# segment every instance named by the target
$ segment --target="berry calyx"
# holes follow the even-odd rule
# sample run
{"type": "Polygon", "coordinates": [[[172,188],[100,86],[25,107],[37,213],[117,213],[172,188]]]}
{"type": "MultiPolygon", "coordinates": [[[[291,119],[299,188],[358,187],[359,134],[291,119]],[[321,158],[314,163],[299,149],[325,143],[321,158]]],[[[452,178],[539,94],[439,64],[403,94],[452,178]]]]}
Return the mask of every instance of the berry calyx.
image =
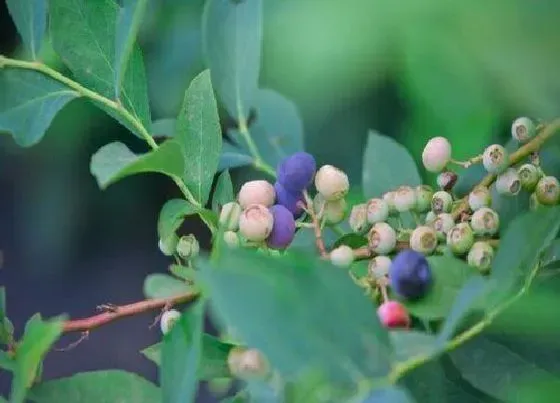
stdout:
{"type": "Polygon", "coordinates": [[[392,262],[389,272],[390,285],[393,291],[402,298],[412,300],[420,298],[426,294],[432,283],[432,273],[427,260],[423,254],[411,249],[405,249],[396,255],[392,262]]]}
{"type": "Polygon", "coordinates": [[[353,232],[359,233],[367,229],[369,223],[368,222],[367,204],[363,203],[364,204],[358,204],[353,207],[350,213],[349,220],[349,224],[353,232]]]}
{"type": "Polygon", "coordinates": [[[408,313],[406,309],[403,305],[396,301],[386,301],[379,306],[377,310],[378,317],[380,321],[385,327],[390,329],[407,328],[410,326],[410,318],[408,313]]]}
{"type": "Polygon", "coordinates": [[[449,162],[451,158],[451,151],[452,153],[451,145],[445,137],[437,137],[431,138],[426,145],[422,154],[422,159],[424,167],[430,172],[437,173],[442,171],[449,162]]]}
{"type": "Polygon", "coordinates": [[[164,312],[163,313],[160,319],[160,329],[163,334],[168,334],[177,321],[181,318],[181,314],[178,310],[171,309],[164,312]]]}
{"type": "Polygon", "coordinates": [[[498,144],[494,144],[487,147],[484,152],[482,157],[483,165],[487,172],[495,174],[499,174],[506,170],[509,162],[509,155],[506,149],[502,146],[498,144]]]}
{"type": "Polygon", "coordinates": [[[496,180],[496,188],[497,192],[503,195],[510,196],[515,196],[520,192],[521,188],[521,184],[520,179],[517,172],[514,168],[509,168],[499,175],[496,180]]]}
{"type": "Polygon", "coordinates": [[[312,183],[316,170],[316,163],[314,157],[310,154],[306,152],[297,152],[285,158],[279,163],[277,170],[277,181],[287,190],[295,194],[303,191],[312,183]]]}
{"type": "Polygon", "coordinates": [[[432,198],[431,205],[432,210],[435,214],[448,213],[451,211],[453,203],[453,199],[450,193],[443,191],[435,192],[432,198]]]}
{"type": "Polygon", "coordinates": [[[186,259],[191,259],[199,255],[200,248],[199,244],[194,234],[189,234],[189,235],[181,237],[178,242],[176,248],[177,253],[181,258],[186,259]]]}
{"type": "Polygon", "coordinates": [[[332,201],[341,199],[349,192],[349,180],[347,175],[341,170],[331,165],[323,165],[317,172],[315,176],[315,185],[318,192],[323,196],[326,201],[332,201]]]}
{"type": "Polygon", "coordinates": [[[467,263],[471,266],[477,269],[481,274],[486,275],[490,272],[491,267],[494,256],[494,249],[487,242],[479,241],[474,243],[469,252],[467,256],[467,263]]]}
{"type": "Polygon", "coordinates": [[[517,172],[522,188],[530,192],[534,191],[535,188],[542,175],[538,167],[532,164],[527,163],[522,165],[517,172]]]}
{"type": "Polygon", "coordinates": [[[458,223],[448,232],[447,237],[447,244],[452,252],[456,255],[462,255],[468,252],[472,246],[474,242],[474,233],[472,229],[468,223],[458,223]]]}
{"type": "Polygon", "coordinates": [[[477,186],[470,192],[468,196],[468,200],[469,206],[472,211],[475,211],[484,207],[490,206],[492,200],[490,191],[487,187],[481,186],[477,186]]]}
{"type": "Polygon", "coordinates": [[[513,138],[517,141],[522,144],[527,142],[536,135],[536,127],[534,123],[530,118],[526,117],[519,117],[512,123],[511,132],[513,138]]]}
{"type": "Polygon", "coordinates": [[[434,192],[431,186],[425,185],[420,185],[415,188],[416,200],[415,211],[420,213],[424,213],[429,211],[431,207],[431,203],[434,192]]]}
{"type": "Polygon", "coordinates": [[[284,249],[290,245],[295,235],[296,226],[293,214],[285,207],[281,205],[274,205],[269,209],[273,218],[273,224],[272,229],[269,235],[266,239],[266,243],[269,248],[276,249],[284,249]]]}
{"type": "Polygon", "coordinates": [[[241,206],[236,202],[230,202],[223,205],[220,214],[219,221],[220,225],[224,226],[226,230],[233,231],[237,231],[239,226],[239,219],[242,212],[241,206]]]}
{"type": "Polygon", "coordinates": [[[472,229],[476,235],[488,235],[492,236],[496,234],[499,230],[500,222],[498,214],[493,210],[487,207],[484,207],[474,212],[471,218],[471,222],[470,222],[472,229]]]}
{"type": "Polygon", "coordinates": [[[396,248],[397,237],[395,231],[389,224],[382,222],[375,224],[370,230],[368,234],[368,246],[370,250],[378,254],[384,255],[389,253],[396,248]]]}
{"type": "Polygon", "coordinates": [[[395,191],[394,198],[394,203],[395,207],[398,212],[406,212],[411,210],[415,207],[416,203],[416,194],[414,190],[409,186],[401,186],[395,191]]]}
{"type": "Polygon", "coordinates": [[[264,205],[254,204],[247,207],[240,216],[239,223],[239,231],[248,241],[259,242],[264,241],[271,233],[273,225],[273,215],[264,205]]]}
{"type": "Polygon", "coordinates": [[[262,205],[266,207],[270,207],[274,204],[276,196],[274,188],[270,183],[264,180],[254,180],[245,183],[241,188],[238,195],[238,199],[239,203],[243,209],[246,209],[249,205],[256,204],[262,205]]]}
{"type": "Polygon", "coordinates": [[[373,224],[386,221],[389,215],[389,206],[385,200],[377,198],[373,198],[368,201],[366,206],[367,214],[367,219],[368,223],[373,224]]]}
{"type": "Polygon", "coordinates": [[[539,180],[535,191],[536,197],[539,203],[546,206],[550,206],[558,204],[560,201],[560,184],[557,178],[553,176],[545,176],[539,180]]]}
{"type": "Polygon", "coordinates": [[[436,232],[433,228],[426,226],[419,226],[413,230],[410,239],[410,248],[416,251],[427,255],[433,253],[436,248],[438,244],[438,238],[436,232]]]}
{"type": "Polygon", "coordinates": [[[289,210],[296,219],[300,217],[305,209],[303,209],[304,203],[304,197],[301,191],[297,192],[293,192],[287,189],[281,184],[277,181],[274,185],[276,196],[276,204],[282,205],[289,210]]]}
{"type": "Polygon", "coordinates": [[[345,268],[350,266],[354,259],[354,254],[353,249],[346,245],[341,245],[334,249],[330,253],[330,259],[332,264],[336,266],[345,268]]]}

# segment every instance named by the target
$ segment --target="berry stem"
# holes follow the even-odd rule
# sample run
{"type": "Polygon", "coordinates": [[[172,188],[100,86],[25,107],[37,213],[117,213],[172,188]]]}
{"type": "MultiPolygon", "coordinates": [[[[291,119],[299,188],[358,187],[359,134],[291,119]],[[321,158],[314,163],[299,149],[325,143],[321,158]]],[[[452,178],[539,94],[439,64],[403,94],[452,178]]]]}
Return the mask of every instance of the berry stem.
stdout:
{"type": "Polygon", "coordinates": [[[476,156],[471,158],[465,161],[461,161],[452,159],[449,161],[452,163],[460,166],[464,168],[468,168],[473,165],[482,162],[482,155],[478,155],[476,156]]]}
{"type": "Polygon", "coordinates": [[[322,258],[327,259],[329,255],[326,249],[324,241],[322,237],[321,228],[320,223],[314,210],[313,202],[307,191],[304,191],[303,193],[306,205],[306,211],[310,216],[313,225],[316,242],[316,246],[322,258]]]}
{"type": "Polygon", "coordinates": [[[253,158],[253,167],[258,170],[264,173],[269,175],[275,179],[276,177],[276,172],[274,168],[267,164],[260,154],[258,148],[253,140],[244,117],[241,114],[239,117],[238,130],[245,142],[253,158]]]}

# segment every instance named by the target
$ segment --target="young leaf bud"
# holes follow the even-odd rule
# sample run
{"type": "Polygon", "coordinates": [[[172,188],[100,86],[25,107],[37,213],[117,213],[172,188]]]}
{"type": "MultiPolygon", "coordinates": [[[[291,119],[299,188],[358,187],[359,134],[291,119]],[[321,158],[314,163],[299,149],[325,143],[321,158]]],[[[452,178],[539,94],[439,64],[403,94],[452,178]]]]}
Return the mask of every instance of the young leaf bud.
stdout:
{"type": "Polygon", "coordinates": [[[383,326],[390,329],[407,328],[410,326],[410,318],[406,309],[403,305],[396,301],[386,301],[379,306],[377,311],[378,317],[383,326]]]}
{"type": "Polygon", "coordinates": [[[367,203],[367,220],[370,224],[374,224],[378,222],[382,222],[386,221],[389,215],[389,206],[385,200],[377,198],[372,198],[367,203]]]}
{"type": "Polygon", "coordinates": [[[513,168],[509,168],[501,174],[499,174],[496,180],[496,189],[498,193],[503,195],[510,196],[515,196],[520,192],[521,188],[521,183],[517,171],[513,168]]]}
{"type": "Polygon", "coordinates": [[[354,253],[351,247],[346,245],[342,245],[331,251],[330,256],[331,263],[334,265],[345,268],[350,266],[354,259],[354,253]]]}
{"type": "Polygon", "coordinates": [[[370,260],[368,267],[368,274],[371,280],[375,281],[388,278],[389,271],[391,264],[391,259],[388,257],[383,255],[379,255],[370,260]]]}
{"type": "Polygon", "coordinates": [[[219,220],[220,225],[224,226],[226,230],[233,231],[237,231],[239,224],[239,220],[242,210],[241,206],[236,202],[231,202],[224,204],[221,210],[219,220]]]}
{"type": "Polygon", "coordinates": [[[279,163],[277,170],[277,180],[284,188],[294,194],[298,194],[307,188],[311,183],[316,170],[316,163],[314,158],[311,154],[304,152],[297,152],[285,158],[279,163]]]}
{"type": "Polygon", "coordinates": [[[433,211],[429,211],[426,215],[425,220],[425,224],[430,225],[436,220],[437,216],[433,211]]]}
{"type": "Polygon", "coordinates": [[[470,192],[468,196],[468,200],[469,206],[472,211],[475,211],[481,208],[490,206],[492,201],[491,194],[488,188],[484,186],[477,186],[470,192]]]}
{"type": "Polygon", "coordinates": [[[534,191],[537,184],[542,175],[538,167],[532,164],[527,163],[522,165],[518,170],[518,174],[521,185],[524,189],[530,192],[534,191]]]}
{"type": "Polygon", "coordinates": [[[258,350],[253,348],[249,349],[236,346],[230,350],[227,361],[229,370],[230,370],[231,374],[241,379],[249,379],[262,378],[268,374],[270,368],[268,362],[262,353],[258,350]]]}
{"type": "Polygon", "coordinates": [[[173,309],[171,309],[164,312],[163,313],[160,320],[160,329],[161,331],[164,335],[168,333],[172,328],[176,322],[180,319],[181,315],[182,314],[178,311],[173,309]]]}
{"type": "Polygon", "coordinates": [[[274,204],[276,196],[274,187],[268,182],[264,180],[254,180],[245,183],[241,188],[238,195],[238,201],[242,208],[245,209],[250,205],[255,204],[259,204],[268,207],[272,206],[274,204]]]}
{"type": "Polygon", "coordinates": [[[420,226],[413,230],[410,239],[410,245],[411,249],[424,254],[427,255],[431,254],[436,249],[438,242],[438,238],[436,232],[433,228],[426,226],[420,226]]]}
{"type": "Polygon", "coordinates": [[[442,213],[437,215],[435,219],[432,224],[432,226],[436,232],[439,239],[441,240],[445,240],[448,232],[455,226],[455,222],[452,215],[448,213],[442,213]]]}
{"type": "Polygon", "coordinates": [[[557,178],[553,176],[545,176],[538,181],[535,192],[538,202],[543,205],[548,206],[557,205],[560,201],[560,184],[557,178]]]}
{"type": "Polygon", "coordinates": [[[416,203],[416,194],[414,190],[409,186],[401,186],[395,191],[394,202],[396,210],[400,212],[406,212],[411,210],[415,207],[416,203]]]}
{"type": "Polygon", "coordinates": [[[358,204],[353,207],[350,213],[349,224],[353,232],[359,233],[363,231],[368,227],[367,210],[367,204],[358,204]]]}
{"type": "Polygon", "coordinates": [[[471,218],[471,226],[473,230],[476,235],[488,235],[492,236],[496,234],[499,230],[500,222],[498,214],[493,210],[487,207],[484,207],[474,212],[471,218]]]}
{"type": "Polygon", "coordinates": [[[456,184],[458,177],[454,172],[449,171],[445,171],[445,172],[440,173],[437,178],[437,183],[439,188],[445,191],[451,191],[455,184],[456,184]]]}
{"type": "Polygon", "coordinates": [[[429,172],[437,173],[442,171],[449,162],[451,158],[451,151],[452,153],[451,145],[447,139],[443,137],[435,137],[430,139],[423,150],[422,157],[423,164],[429,172]]]}
{"type": "Polygon", "coordinates": [[[348,176],[341,170],[331,165],[323,165],[317,172],[315,176],[315,185],[318,192],[328,201],[338,200],[345,197],[349,190],[349,183],[348,176]]]}
{"type": "Polygon", "coordinates": [[[522,144],[527,142],[536,135],[536,127],[534,123],[530,118],[524,117],[519,117],[512,123],[511,132],[513,138],[517,141],[522,144]]]}
{"type": "Polygon", "coordinates": [[[270,208],[273,218],[273,223],[272,230],[269,236],[267,237],[266,242],[269,248],[274,249],[284,249],[290,245],[295,235],[296,226],[293,214],[285,207],[281,205],[275,205],[270,208]]]}
{"type": "Polygon", "coordinates": [[[395,192],[393,191],[389,191],[383,195],[383,200],[387,203],[389,210],[389,215],[394,214],[397,212],[394,199],[395,199],[395,192]]]}
{"type": "Polygon", "coordinates": [[[240,242],[239,237],[237,233],[233,231],[225,231],[223,235],[223,238],[226,244],[231,248],[237,248],[240,244],[240,242]]]}
{"type": "Polygon", "coordinates": [[[424,213],[429,211],[431,207],[431,201],[434,193],[432,188],[427,185],[420,185],[415,188],[416,200],[415,212],[424,213]]]}
{"type": "Polygon", "coordinates": [[[368,245],[370,250],[378,254],[387,254],[391,252],[396,246],[397,238],[395,230],[388,224],[382,222],[380,223],[376,223],[370,230],[368,234],[368,245]]]}
{"type": "Polygon", "coordinates": [[[197,240],[193,233],[186,236],[182,236],[179,240],[177,245],[176,250],[179,256],[184,259],[191,259],[196,257],[199,253],[200,248],[197,240]]]}
{"type": "Polygon", "coordinates": [[[178,236],[174,233],[170,236],[169,236],[165,239],[160,239],[158,245],[161,252],[166,256],[171,256],[175,253],[177,245],[177,244],[179,240],[178,236]]]}
{"type": "Polygon", "coordinates": [[[305,205],[303,193],[301,192],[294,192],[290,191],[285,188],[278,182],[274,183],[274,187],[276,194],[276,204],[282,205],[288,209],[293,215],[296,219],[300,217],[304,211],[303,206],[305,205]]]}
{"type": "Polygon", "coordinates": [[[493,144],[486,148],[483,154],[483,165],[487,172],[495,174],[499,174],[505,171],[508,165],[509,161],[509,155],[506,149],[502,146],[498,144],[493,144]]]}
{"type": "Polygon", "coordinates": [[[255,242],[264,241],[271,233],[273,225],[273,218],[272,214],[264,205],[254,204],[247,207],[241,214],[239,222],[239,231],[247,240],[255,242]]]}
{"type": "Polygon", "coordinates": [[[494,249],[486,242],[478,241],[473,244],[467,256],[467,261],[470,266],[477,268],[480,273],[484,275],[488,274],[490,271],[492,263],[494,256],[494,249]]]}
{"type": "Polygon", "coordinates": [[[447,192],[443,191],[439,191],[433,194],[431,205],[432,211],[437,214],[445,213],[449,213],[451,211],[453,203],[453,199],[451,195],[447,192]]]}
{"type": "Polygon", "coordinates": [[[447,244],[452,252],[456,255],[462,255],[466,253],[470,249],[474,242],[474,234],[472,229],[469,224],[464,222],[456,224],[448,233],[447,236],[447,244]]]}
{"type": "Polygon", "coordinates": [[[399,296],[408,300],[415,300],[424,296],[430,288],[433,281],[433,276],[426,257],[422,254],[411,249],[405,249],[397,254],[390,267],[389,274],[390,285],[393,291],[399,296]]]}

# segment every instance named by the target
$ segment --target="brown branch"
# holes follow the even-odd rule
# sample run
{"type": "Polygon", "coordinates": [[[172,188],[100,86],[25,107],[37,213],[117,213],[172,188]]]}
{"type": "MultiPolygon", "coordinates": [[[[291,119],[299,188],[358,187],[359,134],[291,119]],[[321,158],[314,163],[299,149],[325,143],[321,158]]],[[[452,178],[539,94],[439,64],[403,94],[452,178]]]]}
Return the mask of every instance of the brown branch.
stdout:
{"type": "Polygon", "coordinates": [[[113,306],[112,310],[85,318],[66,321],[63,326],[63,333],[82,332],[87,332],[114,321],[127,317],[157,309],[161,309],[168,306],[195,301],[199,296],[199,292],[191,292],[170,298],[148,299],[130,304],[119,306],[113,306]]]}
{"type": "Polygon", "coordinates": [[[315,240],[316,246],[320,254],[321,258],[328,259],[329,255],[326,249],[324,241],[322,237],[321,226],[316,214],[314,210],[313,202],[308,193],[304,190],[304,196],[306,204],[306,211],[309,215],[312,221],[315,236],[315,240]]]}

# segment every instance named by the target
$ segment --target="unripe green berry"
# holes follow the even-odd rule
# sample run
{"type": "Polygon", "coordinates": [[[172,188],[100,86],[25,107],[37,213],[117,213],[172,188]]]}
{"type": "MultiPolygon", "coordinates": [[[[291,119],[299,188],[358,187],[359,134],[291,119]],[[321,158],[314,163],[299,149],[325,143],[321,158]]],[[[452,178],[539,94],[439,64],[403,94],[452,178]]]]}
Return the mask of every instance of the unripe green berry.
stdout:
{"type": "Polygon", "coordinates": [[[352,230],[357,233],[364,231],[368,227],[367,210],[367,204],[363,203],[364,204],[358,204],[353,207],[350,213],[349,224],[352,230]]]}
{"type": "Polygon", "coordinates": [[[521,183],[517,171],[513,168],[509,168],[501,174],[499,174],[496,180],[496,189],[498,193],[503,195],[510,196],[515,196],[520,192],[521,188],[521,183]]]}
{"type": "Polygon", "coordinates": [[[378,222],[382,222],[386,221],[389,215],[389,206],[385,200],[377,198],[373,198],[368,201],[366,209],[367,209],[367,220],[370,224],[374,224],[378,222]]]}
{"type": "Polygon", "coordinates": [[[239,237],[237,233],[233,231],[225,231],[223,235],[223,238],[226,244],[231,248],[237,248],[240,244],[240,242],[239,237]]]}
{"type": "Polygon", "coordinates": [[[527,163],[522,165],[518,170],[518,174],[521,185],[524,189],[530,192],[534,191],[537,184],[542,175],[538,167],[532,164],[527,163]]]}
{"type": "Polygon", "coordinates": [[[558,204],[560,201],[560,184],[557,178],[553,176],[545,176],[538,181],[535,192],[537,200],[543,205],[550,206],[558,204]]]}
{"type": "Polygon", "coordinates": [[[469,224],[463,222],[456,225],[448,232],[447,237],[447,244],[452,252],[457,255],[462,255],[468,252],[472,246],[474,242],[474,234],[472,229],[469,224]]]}
{"type": "Polygon", "coordinates": [[[179,240],[177,245],[176,250],[179,256],[184,259],[191,259],[196,257],[199,253],[200,249],[199,244],[194,234],[190,234],[186,236],[182,236],[179,240]]]}
{"type": "Polygon", "coordinates": [[[242,212],[241,206],[236,202],[230,202],[223,205],[220,214],[219,221],[220,225],[224,226],[226,230],[233,231],[237,231],[239,226],[239,219],[242,212]]]}
{"type": "Polygon", "coordinates": [[[536,127],[534,123],[530,118],[524,117],[520,117],[515,120],[512,124],[511,131],[512,137],[517,141],[522,144],[527,142],[536,135],[536,127]]]}
{"type": "Polygon", "coordinates": [[[473,230],[476,235],[494,235],[499,232],[500,220],[498,214],[493,210],[487,207],[484,207],[474,212],[471,218],[471,226],[473,230]]]}
{"type": "Polygon", "coordinates": [[[350,266],[354,259],[354,254],[352,248],[346,245],[341,245],[331,251],[330,256],[331,263],[334,265],[345,268],[350,266]]]}
{"type": "Polygon", "coordinates": [[[383,255],[379,255],[370,260],[368,267],[368,275],[371,281],[374,282],[387,278],[389,273],[389,269],[391,265],[391,259],[388,257],[383,255]]]}
{"type": "Polygon", "coordinates": [[[430,139],[423,150],[422,157],[423,164],[428,171],[434,173],[441,172],[450,161],[452,152],[451,145],[447,139],[443,137],[435,137],[430,139]]]}
{"type": "Polygon", "coordinates": [[[395,192],[394,201],[395,207],[398,212],[406,212],[411,210],[415,207],[416,203],[416,195],[414,190],[409,186],[400,186],[395,192]]]}
{"type": "Polygon", "coordinates": [[[245,183],[241,188],[238,195],[238,201],[242,208],[245,209],[250,205],[255,204],[259,204],[268,207],[272,206],[275,202],[276,194],[275,190],[272,184],[264,180],[254,180],[245,183]]]}
{"type": "Polygon", "coordinates": [[[175,253],[177,245],[177,244],[179,240],[178,236],[174,233],[164,239],[162,237],[159,241],[158,245],[161,252],[166,256],[171,256],[175,253]]]}
{"type": "Polygon", "coordinates": [[[163,313],[160,320],[160,329],[161,331],[164,335],[168,333],[179,319],[180,319],[181,315],[182,314],[178,311],[173,309],[171,309],[164,312],[163,313]]]}
{"type": "Polygon", "coordinates": [[[494,256],[494,249],[487,242],[479,241],[475,242],[469,251],[467,257],[467,261],[470,266],[477,268],[480,273],[484,275],[488,274],[490,271],[492,263],[494,256]]]}
{"type": "Polygon", "coordinates": [[[271,233],[273,225],[273,217],[269,209],[262,205],[256,204],[251,205],[242,212],[239,222],[239,231],[248,241],[259,242],[264,241],[271,233]]]}
{"type": "Polygon", "coordinates": [[[425,220],[425,224],[430,225],[436,220],[437,216],[433,211],[429,211],[426,215],[425,220]]]}
{"type": "Polygon", "coordinates": [[[448,191],[452,190],[457,181],[458,177],[454,172],[449,171],[445,171],[445,172],[440,173],[437,178],[437,182],[438,186],[441,190],[448,191]]]}
{"type": "Polygon", "coordinates": [[[469,193],[468,200],[469,206],[472,211],[475,211],[484,207],[487,207],[491,205],[492,199],[491,194],[488,188],[484,186],[477,186],[469,193]]]}
{"type": "Polygon", "coordinates": [[[433,228],[426,226],[419,226],[413,230],[410,239],[410,245],[411,249],[426,255],[433,253],[437,246],[438,240],[436,232],[433,228]]]}
{"type": "Polygon", "coordinates": [[[430,186],[426,185],[420,185],[415,188],[416,200],[415,211],[420,213],[424,213],[429,211],[431,207],[431,203],[434,192],[430,186]]]}
{"type": "Polygon", "coordinates": [[[388,224],[383,222],[381,223],[376,223],[370,230],[368,234],[368,245],[370,250],[378,254],[387,254],[394,250],[396,246],[397,238],[395,230],[388,224]]]}
{"type": "Polygon", "coordinates": [[[331,165],[323,165],[317,172],[315,176],[315,185],[318,192],[323,196],[326,201],[338,200],[345,197],[349,190],[349,180],[347,175],[341,170],[331,165]]]}
{"type": "Polygon", "coordinates": [[[230,350],[227,361],[229,370],[230,370],[231,374],[241,379],[249,379],[262,378],[269,373],[269,365],[266,359],[259,350],[253,348],[249,349],[236,346],[230,350]]]}
{"type": "Polygon", "coordinates": [[[448,213],[440,213],[435,219],[432,224],[432,228],[433,227],[437,234],[439,239],[445,240],[448,232],[455,226],[455,222],[452,215],[448,213]]]}
{"type": "Polygon", "coordinates": [[[347,204],[345,199],[341,199],[333,201],[328,201],[325,203],[324,214],[324,219],[327,224],[337,224],[341,222],[345,218],[347,210],[347,204]]]}
{"type": "Polygon", "coordinates": [[[394,198],[395,200],[395,192],[393,191],[388,191],[390,192],[386,192],[383,196],[383,199],[387,204],[389,208],[389,215],[394,214],[397,212],[395,205],[394,198]]]}
{"type": "Polygon", "coordinates": [[[483,154],[483,165],[487,172],[495,174],[499,174],[506,170],[509,162],[509,155],[506,149],[502,146],[498,144],[493,144],[486,148],[483,154]]]}
{"type": "Polygon", "coordinates": [[[447,192],[443,191],[439,191],[433,194],[431,205],[432,211],[437,214],[445,213],[449,213],[451,211],[453,203],[453,199],[451,195],[447,192]]]}

